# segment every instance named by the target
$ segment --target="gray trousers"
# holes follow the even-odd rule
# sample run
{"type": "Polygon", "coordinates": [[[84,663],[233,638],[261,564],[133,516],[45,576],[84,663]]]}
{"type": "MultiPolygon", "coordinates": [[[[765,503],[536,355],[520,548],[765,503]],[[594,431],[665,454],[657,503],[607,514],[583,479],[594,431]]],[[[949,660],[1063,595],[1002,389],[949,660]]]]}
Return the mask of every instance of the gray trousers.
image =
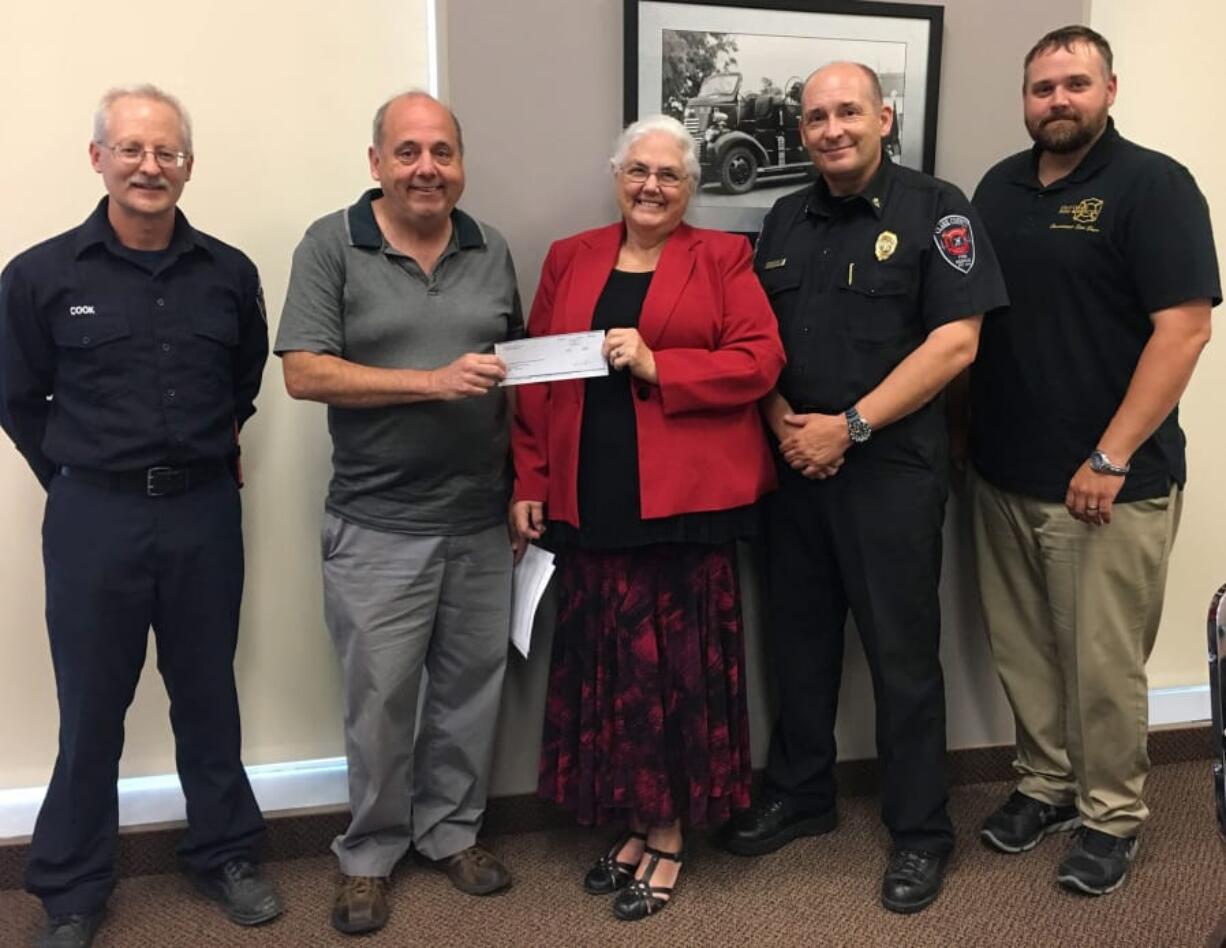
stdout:
{"type": "Polygon", "coordinates": [[[326,512],[322,539],[325,618],[342,668],[345,709],[345,737],[352,822],[332,845],[345,875],[386,877],[412,845],[427,858],[441,859],[474,844],[484,814],[503,675],[507,656],[512,557],[505,525],[464,536],[413,536],[367,529],[326,512]],[[419,727],[415,736],[422,669],[428,671],[419,727]]]}

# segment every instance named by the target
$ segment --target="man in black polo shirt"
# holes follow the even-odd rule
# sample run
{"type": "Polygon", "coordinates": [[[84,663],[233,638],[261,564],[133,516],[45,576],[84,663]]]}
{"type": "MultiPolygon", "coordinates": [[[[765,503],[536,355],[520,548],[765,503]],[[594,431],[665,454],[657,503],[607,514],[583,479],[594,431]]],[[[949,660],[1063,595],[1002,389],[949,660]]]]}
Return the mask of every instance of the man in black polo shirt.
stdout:
{"type": "Polygon", "coordinates": [[[233,666],[244,572],[240,504],[236,479],[237,431],[252,414],[268,346],[256,269],[244,254],[192,228],[176,205],[193,165],[189,119],[177,100],[151,86],[109,91],[96,114],[90,157],[108,192],[85,223],[16,257],[0,275],[0,422],[48,493],[43,531],[47,620],[60,709],[59,753],[30,847],[25,887],[41,898],[50,920],[41,945],[89,945],[114,885],[118,770],[125,714],[140,675],[151,625],[157,638],[158,665],[169,694],[179,776],[187,802],[188,829],[177,851],[184,869],[242,925],[263,922],[281,913],[280,899],[252,862],[264,825],[240,760],[240,725],[233,666]]]}
{"type": "Polygon", "coordinates": [[[1176,405],[1210,333],[1210,310],[1221,295],[1207,206],[1189,172],[1171,159],[1122,139],[1107,114],[1117,92],[1110,47],[1103,37],[1086,27],[1066,27],[1044,36],[1024,59],[1023,114],[1035,147],[1003,161],[987,173],[974,196],[1006,275],[1012,306],[989,314],[970,384],[974,528],[981,593],[994,659],[1016,716],[1018,788],[984,824],[982,839],[1008,854],[1030,849],[1046,834],[1083,825],[1058,872],[1059,882],[1084,893],[1105,894],[1123,882],[1147,810],[1140,796],[1148,767],[1146,663],[1159,625],[1167,562],[1177,527],[1186,460],[1176,405]]]}
{"type": "Polygon", "coordinates": [[[875,683],[878,751],[885,769],[883,815],[895,843],[880,894],[887,909],[917,912],[936,898],[954,834],[946,811],[944,692],[939,658],[941,533],[947,488],[946,431],[939,393],[975,356],[981,313],[1007,302],[1000,274],[968,201],[954,186],[883,160],[882,142],[893,120],[874,72],[859,64],[837,63],[818,70],[805,82],[800,131],[821,177],[815,185],[779,200],[765,219],[755,265],[776,312],[789,361],[764,411],[779,442],[779,488],[768,504],[768,601],[780,705],[767,766],[765,797],[729,825],[723,840],[732,852],[749,855],[770,852],[797,836],[826,832],[835,826],[834,731],[848,608],[856,620],[875,683]]]}

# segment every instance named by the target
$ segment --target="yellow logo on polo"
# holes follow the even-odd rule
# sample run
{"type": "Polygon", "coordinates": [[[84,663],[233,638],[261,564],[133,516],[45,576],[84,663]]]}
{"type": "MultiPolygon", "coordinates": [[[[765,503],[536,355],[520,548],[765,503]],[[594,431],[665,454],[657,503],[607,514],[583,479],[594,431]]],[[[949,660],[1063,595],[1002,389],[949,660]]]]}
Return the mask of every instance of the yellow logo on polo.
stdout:
{"type": "Polygon", "coordinates": [[[886,260],[896,251],[898,244],[898,238],[896,234],[888,230],[880,233],[877,237],[874,250],[876,258],[880,263],[886,260]]]}
{"type": "Polygon", "coordinates": [[[1085,198],[1072,208],[1072,218],[1076,223],[1090,224],[1096,222],[1103,208],[1104,200],[1097,198],[1085,198]]]}

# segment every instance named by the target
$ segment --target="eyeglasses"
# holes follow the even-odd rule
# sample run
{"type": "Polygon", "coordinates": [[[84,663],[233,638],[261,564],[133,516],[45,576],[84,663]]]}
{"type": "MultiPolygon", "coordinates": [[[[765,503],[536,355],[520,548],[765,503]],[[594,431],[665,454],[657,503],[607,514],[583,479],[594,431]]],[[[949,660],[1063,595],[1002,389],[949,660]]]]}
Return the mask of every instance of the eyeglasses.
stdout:
{"type": "Polygon", "coordinates": [[[653,169],[641,164],[633,164],[622,168],[621,172],[625,179],[636,184],[643,184],[654,174],[659,187],[667,189],[677,188],[688,179],[688,175],[681,173],[675,169],[666,167],[658,169],[653,169]]]}
{"type": "Polygon", "coordinates": [[[186,153],[173,151],[167,148],[147,149],[134,143],[107,144],[103,142],[97,142],[98,145],[110,151],[114,159],[126,165],[136,166],[142,162],[146,154],[152,154],[157,164],[163,168],[181,168],[190,156],[186,153]]]}

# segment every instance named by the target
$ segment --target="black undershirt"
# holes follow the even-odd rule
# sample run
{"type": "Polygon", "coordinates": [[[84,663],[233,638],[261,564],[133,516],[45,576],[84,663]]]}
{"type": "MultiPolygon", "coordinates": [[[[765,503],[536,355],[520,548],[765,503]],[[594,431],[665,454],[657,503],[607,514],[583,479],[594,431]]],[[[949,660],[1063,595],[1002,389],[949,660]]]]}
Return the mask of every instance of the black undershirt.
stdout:
{"type": "MultiPolygon", "coordinates": [[[[555,543],[590,549],[624,549],[666,542],[719,544],[757,533],[757,506],[752,504],[727,510],[691,513],[646,520],[641,517],[637,433],[630,372],[612,369],[608,376],[586,380],[581,429],[578,480],[579,529],[558,521],[550,521],[548,534],[555,543]]],[[[596,304],[591,329],[605,331],[615,328],[636,328],[653,274],[613,270],[596,304]]]]}

